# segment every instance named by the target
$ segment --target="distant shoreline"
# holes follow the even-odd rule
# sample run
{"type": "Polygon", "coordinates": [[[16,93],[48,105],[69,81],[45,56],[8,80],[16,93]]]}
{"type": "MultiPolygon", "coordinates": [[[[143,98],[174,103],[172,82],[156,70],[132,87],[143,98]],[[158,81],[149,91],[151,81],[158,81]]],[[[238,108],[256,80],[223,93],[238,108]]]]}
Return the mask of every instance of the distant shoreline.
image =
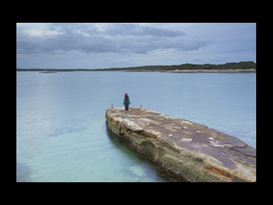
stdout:
{"type": "Polygon", "coordinates": [[[255,63],[251,61],[243,61],[239,62],[235,62],[223,64],[189,64],[189,63],[178,65],[153,65],[133,67],[113,68],[88,69],[60,69],[38,68],[31,68],[27,69],[21,68],[17,68],[17,71],[38,71],[42,73],[62,72],[85,71],[114,71],[137,72],[158,72],[181,73],[196,73],[200,72],[205,73],[215,73],[222,72],[227,73],[250,72],[256,72],[256,63],[255,63]]]}
{"type": "Polygon", "coordinates": [[[141,71],[133,70],[123,70],[121,71],[128,72],[154,72],[171,73],[256,73],[256,69],[226,69],[218,70],[220,69],[209,70],[201,69],[199,70],[139,70],[141,71]]]}
{"type": "Polygon", "coordinates": [[[169,71],[165,71],[163,72],[178,73],[251,73],[255,72],[256,74],[256,69],[231,69],[215,70],[217,69],[213,70],[207,70],[201,69],[203,70],[177,70],[169,71]]]}
{"type": "Polygon", "coordinates": [[[112,71],[135,72],[155,72],[174,73],[256,73],[256,69],[225,69],[219,70],[221,69],[208,70],[204,69],[198,70],[115,70],[95,69],[63,69],[65,70],[59,69],[17,69],[17,71],[22,72],[32,72],[49,73],[66,72],[70,72],[91,71],[93,72],[98,71],[102,71],[106,72],[108,71],[112,71]]]}

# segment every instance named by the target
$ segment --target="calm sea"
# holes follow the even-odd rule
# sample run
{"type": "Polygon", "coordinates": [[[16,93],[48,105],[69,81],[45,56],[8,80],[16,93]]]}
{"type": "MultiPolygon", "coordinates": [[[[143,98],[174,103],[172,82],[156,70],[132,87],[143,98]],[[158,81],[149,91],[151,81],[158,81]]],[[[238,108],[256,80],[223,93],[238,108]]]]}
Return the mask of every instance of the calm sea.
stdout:
{"type": "Polygon", "coordinates": [[[50,73],[28,72],[17,72],[17,154],[17,182],[28,182],[156,182],[167,181],[164,177],[157,173],[156,169],[146,161],[141,158],[115,138],[111,137],[107,130],[105,122],[105,111],[112,104],[117,107],[122,107],[124,93],[128,92],[131,102],[131,106],[138,107],[142,105],[147,108],[169,115],[182,118],[206,125],[217,130],[239,138],[251,146],[256,148],[256,73],[160,73],[118,72],[66,72],[50,73]]]}

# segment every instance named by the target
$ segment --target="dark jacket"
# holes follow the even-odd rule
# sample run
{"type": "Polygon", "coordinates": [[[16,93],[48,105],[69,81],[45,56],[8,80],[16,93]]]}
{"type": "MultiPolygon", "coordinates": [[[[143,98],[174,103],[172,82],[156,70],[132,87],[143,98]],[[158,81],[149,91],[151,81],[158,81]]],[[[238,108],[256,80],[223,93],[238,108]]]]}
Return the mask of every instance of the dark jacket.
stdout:
{"type": "Polygon", "coordinates": [[[125,105],[129,105],[130,103],[130,101],[128,96],[127,95],[124,99],[123,105],[124,104],[125,105]]]}

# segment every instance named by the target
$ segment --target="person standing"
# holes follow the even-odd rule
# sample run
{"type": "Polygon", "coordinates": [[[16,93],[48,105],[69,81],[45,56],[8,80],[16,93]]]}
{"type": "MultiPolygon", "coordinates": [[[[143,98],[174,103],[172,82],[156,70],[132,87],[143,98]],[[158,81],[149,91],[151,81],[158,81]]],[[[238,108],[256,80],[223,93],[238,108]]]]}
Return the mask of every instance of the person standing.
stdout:
{"type": "Polygon", "coordinates": [[[124,102],[123,103],[125,107],[125,110],[128,111],[130,103],[130,101],[129,97],[127,93],[125,93],[124,102]]]}

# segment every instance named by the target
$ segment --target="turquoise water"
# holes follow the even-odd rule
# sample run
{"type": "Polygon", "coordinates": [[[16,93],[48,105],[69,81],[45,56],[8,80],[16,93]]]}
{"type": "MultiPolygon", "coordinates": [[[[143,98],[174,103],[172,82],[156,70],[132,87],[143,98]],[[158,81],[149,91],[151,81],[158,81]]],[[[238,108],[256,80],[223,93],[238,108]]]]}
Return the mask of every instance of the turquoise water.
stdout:
{"type": "Polygon", "coordinates": [[[117,107],[122,107],[124,93],[128,92],[131,102],[131,106],[138,107],[142,105],[147,108],[166,114],[203,124],[220,131],[239,138],[251,146],[256,147],[256,73],[149,73],[127,72],[66,72],[50,73],[28,72],[17,72],[17,181],[40,182],[159,182],[167,180],[159,175],[154,167],[130,150],[115,138],[111,137],[106,128],[105,119],[105,111],[112,104],[117,107]]]}

